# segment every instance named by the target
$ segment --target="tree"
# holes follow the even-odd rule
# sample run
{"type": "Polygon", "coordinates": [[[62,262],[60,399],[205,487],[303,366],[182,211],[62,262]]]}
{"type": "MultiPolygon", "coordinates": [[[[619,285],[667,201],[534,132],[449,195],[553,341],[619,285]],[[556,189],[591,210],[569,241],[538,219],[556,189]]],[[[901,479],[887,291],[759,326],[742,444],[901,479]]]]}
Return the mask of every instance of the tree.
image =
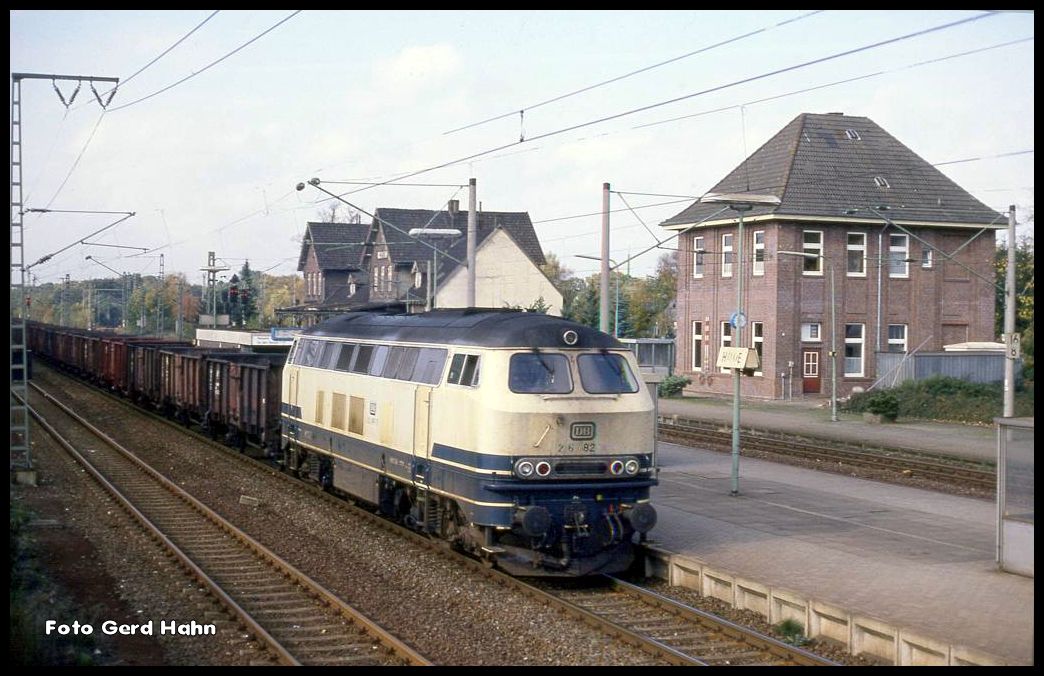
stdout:
{"type": "Polygon", "coordinates": [[[319,209],[317,213],[320,222],[327,223],[360,223],[362,214],[350,206],[343,209],[344,205],[336,201],[331,201],[319,209]],[[342,215],[341,219],[338,217],[339,211],[342,215]]]}
{"type": "MultiPolygon", "coordinates": [[[[1034,245],[1032,236],[1024,236],[1016,242],[1015,296],[1016,300],[1015,332],[1021,333],[1024,370],[1027,379],[1032,380],[1034,360],[1034,245]]],[[[995,258],[996,279],[998,287],[995,314],[995,330],[997,335],[1004,333],[1004,319],[1005,301],[1004,288],[1006,284],[1008,250],[1006,243],[997,247],[995,258]]],[[[1033,220],[1031,215],[1029,221],[1033,220]]]]}

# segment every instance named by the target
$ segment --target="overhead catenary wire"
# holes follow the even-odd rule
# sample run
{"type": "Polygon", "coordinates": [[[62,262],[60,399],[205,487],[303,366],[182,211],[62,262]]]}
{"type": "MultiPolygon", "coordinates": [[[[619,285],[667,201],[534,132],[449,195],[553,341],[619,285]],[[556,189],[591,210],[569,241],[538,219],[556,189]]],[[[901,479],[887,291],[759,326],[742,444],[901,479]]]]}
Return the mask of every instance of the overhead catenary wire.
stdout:
{"type": "Polygon", "coordinates": [[[995,16],[997,12],[989,11],[978,15],[939,25],[818,58],[745,78],[677,97],[617,113],[531,137],[518,140],[412,172],[407,173],[377,184],[373,187],[390,183],[462,163],[509,148],[558,135],[589,126],[616,119],[730,88],[830,61],[847,56],[922,36],[995,16]]]}
{"type": "MultiPolygon", "coordinates": [[[[111,90],[102,95],[111,97],[120,86],[124,86],[132,79],[155,63],[183,42],[216,15],[221,10],[215,10],[212,14],[181,38],[130,76],[124,79],[111,90]]],[[[92,130],[71,167],[58,188],[47,203],[48,208],[52,204],[61,192],[78,166],[95,135],[107,110],[104,106],[92,130]]]]}
{"type": "Polygon", "coordinates": [[[799,16],[748,32],[655,64],[638,69],[616,77],[563,94],[529,106],[444,132],[445,135],[472,128],[528,111],[589,91],[690,57],[705,52],[769,31],[776,28],[808,18],[826,10],[815,10],[799,16]]]}
{"type": "Polygon", "coordinates": [[[121,110],[154,97],[171,89],[176,86],[181,84],[199,75],[232,56],[291,19],[304,10],[295,10],[295,11],[258,35],[252,38],[235,49],[200,69],[181,79],[157,91],[123,105],[111,109],[110,113],[121,110]]]}

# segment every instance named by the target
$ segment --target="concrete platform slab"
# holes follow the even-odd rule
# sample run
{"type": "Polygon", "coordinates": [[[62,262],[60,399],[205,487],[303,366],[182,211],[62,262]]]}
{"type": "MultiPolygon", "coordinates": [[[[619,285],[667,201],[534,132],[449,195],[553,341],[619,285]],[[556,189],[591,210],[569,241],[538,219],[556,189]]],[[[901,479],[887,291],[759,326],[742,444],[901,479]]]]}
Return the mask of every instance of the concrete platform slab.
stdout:
{"type": "Polygon", "coordinates": [[[660,484],[652,492],[660,520],[651,535],[655,546],[679,555],[683,564],[677,571],[667,571],[673,581],[761,612],[766,607],[771,620],[798,618],[808,630],[868,651],[893,664],[977,663],[1031,664],[1033,657],[1033,579],[1000,571],[995,561],[996,507],[993,502],[892,485],[741,457],[739,495],[730,496],[730,456],[663,443],[659,444],[660,484]]]}

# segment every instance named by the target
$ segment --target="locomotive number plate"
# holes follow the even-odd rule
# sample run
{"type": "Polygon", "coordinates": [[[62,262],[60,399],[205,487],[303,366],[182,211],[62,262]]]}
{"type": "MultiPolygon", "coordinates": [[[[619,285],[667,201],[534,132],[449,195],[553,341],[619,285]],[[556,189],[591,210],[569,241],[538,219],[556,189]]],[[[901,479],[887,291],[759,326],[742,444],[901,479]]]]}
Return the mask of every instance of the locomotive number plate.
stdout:
{"type": "Polygon", "coordinates": [[[590,422],[574,422],[570,428],[570,438],[575,441],[583,441],[594,440],[596,433],[596,427],[594,423],[590,422]]]}
{"type": "Polygon", "coordinates": [[[595,453],[597,450],[597,446],[595,442],[591,441],[592,442],[582,442],[565,444],[560,442],[558,445],[558,452],[567,454],[578,453],[595,453]]]}

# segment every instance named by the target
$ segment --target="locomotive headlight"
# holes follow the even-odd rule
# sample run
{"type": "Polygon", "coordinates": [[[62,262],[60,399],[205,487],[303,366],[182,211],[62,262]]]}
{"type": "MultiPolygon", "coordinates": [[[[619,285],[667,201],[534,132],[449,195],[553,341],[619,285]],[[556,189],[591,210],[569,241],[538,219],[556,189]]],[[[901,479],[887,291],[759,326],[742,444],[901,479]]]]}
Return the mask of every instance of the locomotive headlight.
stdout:
{"type": "Polygon", "coordinates": [[[515,470],[518,475],[523,478],[528,478],[534,473],[534,466],[531,461],[524,459],[516,462],[515,470]]]}
{"type": "Polygon", "coordinates": [[[609,467],[610,473],[614,475],[620,475],[624,470],[624,463],[619,460],[613,460],[609,467]]]}
{"type": "Polygon", "coordinates": [[[551,472],[551,466],[549,462],[545,461],[541,461],[536,464],[535,469],[536,473],[541,477],[547,477],[551,472]]]}
{"type": "Polygon", "coordinates": [[[637,460],[633,459],[628,459],[624,465],[624,470],[626,474],[632,476],[638,473],[639,468],[639,464],[637,460]]]}

